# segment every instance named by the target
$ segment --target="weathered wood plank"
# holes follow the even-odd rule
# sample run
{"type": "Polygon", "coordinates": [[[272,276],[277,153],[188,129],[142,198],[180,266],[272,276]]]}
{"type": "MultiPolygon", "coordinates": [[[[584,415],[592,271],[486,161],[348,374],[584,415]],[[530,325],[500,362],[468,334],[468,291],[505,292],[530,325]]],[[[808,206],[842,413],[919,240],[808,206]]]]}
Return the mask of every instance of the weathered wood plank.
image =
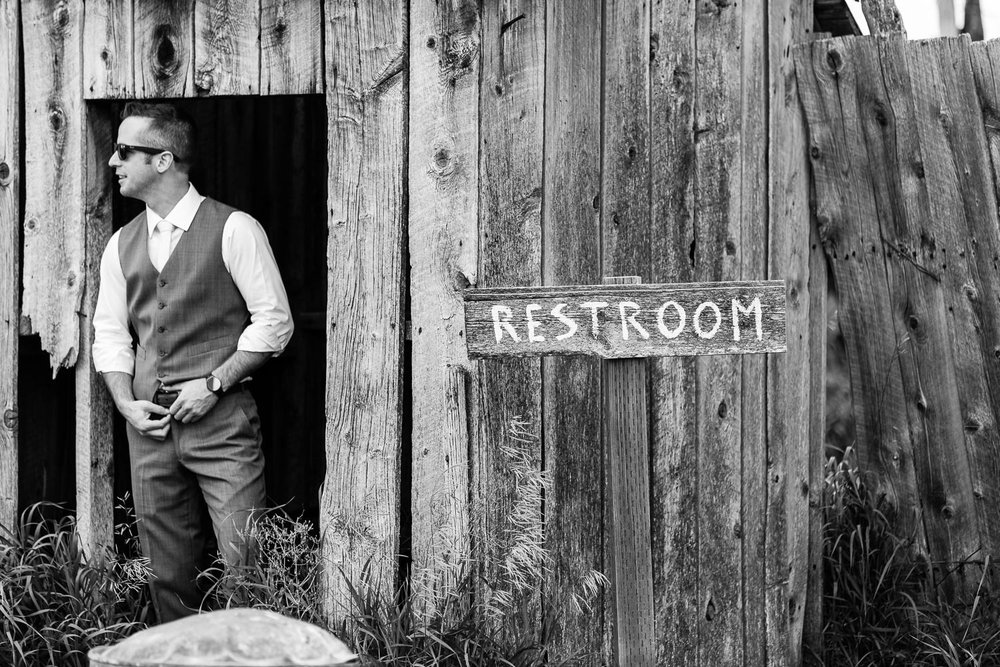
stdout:
{"type": "Polygon", "coordinates": [[[469,554],[468,481],[468,455],[469,443],[467,393],[475,386],[461,325],[461,290],[477,281],[480,28],[479,5],[472,0],[456,0],[446,3],[415,2],[410,6],[409,211],[410,287],[412,331],[412,552],[411,587],[415,609],[432,613],[436,596],[452,588],[469,554]]]}
{"type": "Polygon", "coordinates": [[[32,330],[40,335],[42,346],[50,355],[53,372],[76,363],[79,341],[79,316],[85,279],[83,205],[83,119],[81,46],[83,3],[50,1],[26,3],[23,9],[23,34],[25,73],[25,221],[24,226],[23,311],[31,320],[32,330]]]}
{"type": "MultiPolygon", "coordinates": [[[[962,488],[972,495],[958,498],[974,504],[979,526],[978,539],[967,534],[964,546],[958,533],[950,538],[955,559],[978,559],[1000,552],[1000,491],[994,483],[1000,470],[1000,456],[994,446],[1000,437],[1000,361],[995,354],[1000,342],[1000,305],[994,295],[1000,290],[1000,276],[997,271],[1000,250],[995,173],[990,164],[995,98],[984,94],[989,88],[975,83],[976,71],[982,72],[980,54],[989,52],[964,36],[916,46],[906,43],[905,52],[912,79],[924,162],[929,206],[927,233],[940,250],[935,257],[933,246],[929,257],[922,243],[923,259],[941,278],[947,327],[943,344],[951,349],[954,359],[959,409],[954,416],[962,430],[971,479],[962,480],[962,488]],[[979,554],[967,549],[981,547],[979,554]]],[[[938,530],[960,531],[967,509],[948,498],[942,503],[936,483],[930,486],[927,507],[939,518],[938,530]]],[[[979,574],[970,568],[961,585],[972,595],[979,574]]],[[[932,458],[949,457],[948,443],[931,443],[932,458]]],[[[947,473],[964,461],[949,459],[947,473]]],[[[915,232],[910,242],[915,248],[917,240],[915,232]]]]}
{"type": "Polygon", "coordinates": [[[259,93],[261,52],[260,35],[261,22],[260,3],[235,0],[195,0],[194,35],[195,75],[194,84],[197,95],[253,95],[259,93]]]}
{"type": "MultiPolygon", "coordinates": [[[[767,440],[767,388],[766,363],[770,356],[742,356],[740,393],[741,409],[741,506],[739,535],[742,564],[743,661],[745,665],[799,665],[789,662],[787,603],[780,610],[768,607],[766,597],[767,537],[785,537],[784,526],[767,526],[769,468],[766,463],[773,458],[767,440]],[[767,641],[754,641],[760,637],[766,637],[767,641]]],[[[741,28],[734,48],[741,58],[740,75],[742,83],[738,97],[741,107],[739,126],[739,224],[740,244],[737,249],[740,279],[759,280],[768,274],[769,172],[769,45],[769,2],[765,0],[748,0],[742,3],[741,28]]]]}
{"type": "Polygon", "coordinates": [[[123,98],[133,97],[134,76],[133,69],[133,2],[129,0],[90,0],[84,6],[84,35],[83,48],[84,70],[84,98],[89,99],[123,98]]]}
{"type": "Polygon", "coordinates": [[[901,14],[896,6],[895,0],[861,0],[861,8],[871,35],[895,35],[906,39],[906,33],[901,14]]]}
{"type": "MultiPolygon", "coordinates": [[[[603,138],[601,209],[602,232],[602,266],[604,275],[633,276],[647,279],[651,268],[650,193],[650,127],[649,120],[650,86],[649,64],[651,15],[648,2],[616,2],[606,2],[604,10],[604,70],[602,134],[603,138]]],[[[652,610],[641,604],[634,609],[642,615],[623,618],[612,597],[607,613],[616,613],[616,618],[607,624],[612,634],[607,640],[616,659],[621,663],[624,652],[641,660],[638,664],[652,664],[655,656],[652,610]]],[[[605,519],[606,549],[605,560],[609,563],[613,537],[612,508],[606,503],[605,519]]]]}
{"type": "MultiPolygon", "coordinates": [[[[743,664],[746,658],[743,638],[744,596],[742,495],[743,435],[742,361],[734,357],[704,357],[697,360],[696,412],[697,416],[699,612],[698,653],[700,664],[743,664]]],[[[742,176],[743,104],[742,98],[744,5],[740,3],[719,3],[697,14],[695,29],[696,54],[694,203],[696,214],[694,257],[696,280],[730,280],[740,278],[745,253],[753,253],[754,238],[744,224],[741,202],[744,193],[742,176]]]]}
{"type": "Polygon", "coordinates": [[[260,11],[260,79],[259,89],[262,95],[305,94],[322,92],[324,79],[322,70],[323,56],[320,0],[262,0],[260,11]]]}
{"type": "Polygon", "coordinates": [[[926,553],[914,465],[914,455],[899,363],[901,335],[895,331],[880,238],[869,239],[861,221],[878,221],[863,136],[849,129],[844,118],[858,118],[859,110],[856,89],[857,67],[848,55],[852,40],[836,39],[795,47],[793,51],[800,94],[809,127],[810,157],[817,200],[817,217],[824,250],[830,259],[841,301],[840,326],[844,334],[850,372],[860,460],[864,469],[875,475],[878,492],[883,493],[890,507],[899,509],[900,529],[914,536],[914,551],[926,553]],[[884,345],[872,344],[885,339],[884,345]]]}
{"type": "MultiPolygon", "coordinates": [[[[699,626],[697,493],[697,428],[695,359],[687,358],[652,359],[651,460],[652,484],[651,509],[657,663],[682,667],[696,666],[699,626]]],[[[695,3],[679,3],[657,0],[652,4],[650,65],[651,87],[650,143],[651,157],[651,282],[694,281],[695,219],[694,194],[695,144],[694,120],[695,86],[695,3]]]]}
{"type": "MultiPolygon", "coordinates": [[[[545,545],[552,557],[552,568],[545,576],[543,614],[549,625],[550,662],[557,663],[575,658],[580,664],[597,665],[609,661],[602,648],[605,625],[603,598],[589,599],[589,608],[583,609],[575,596],[583,596],[582,582],[594,571],[604,573],[603,542],[603,457],[578,446],[580,442],[599,443],[601,438],[601,393],[599,361],[588,358],[543,358],[543,417],[544,469],[552,484],[545,495],[545,545]]],[[[542,229],[543,283],[548,285],[571,284],[594,284],[600,281],[600,119],[602,3],[598,0],[576,3],[546,2],[545,178],[542,229]]]]}
{"type": "Polygon", "coordinates": [[[86,111],[85,190],[86,260],[86,278],[81,315],[80,351],[75,371],[76,415],[76,517],[82,545],[88,554],[101,557],[103,546],[114,546],[114,487],[113,404],[101,378],[93,368],[91,353],[93,341],[93,312],[96,304],[102,254],[112,233],[112,170],[106,165],[113,148],[117,122],[107,105],[88,105],[86,111]]]}
{"type": "Polygon", "coordinates": [[[190,2],[174,2],[170,0],[145,0],[134,4],[134,52],[133,57],[135,77],[134,90],[137,98],[195,97],[194,60],[194,5],[190,2]]]}
{"type": "Polygon", "coordinates": [[[339,616],[350,596],[344,578],[358,588],[363,570],[369,566],[373,585],[389,596],[396,590],[399,546],[399,496],[402,425],[403,288],[404,78],[400,73],[373,90],[370,84],[388,64],[400,57],[405,44],[403,3],[397,0],[358,4],[345,0],[327,4],[328,82],[329,220],[327,326],[326,434],[327,474],[322,493],[320,510],[329,599],[339,616]]]}
{"type": "MultiPolygon", "coordinates": [[[[651,547],[649,487],[647,365],[643,359],[606,361],[602,365],[603,413],[603,429],[607,466],[609,518],[609,571],[614,597],[614,651],[616,664],[651,666],[655,664],[652,553],[651,547]]],[[[605,284],[624,284],[638,282],[638,277],[611,277],[604,280],[605,284]]]]}
{"type": "Polygon", "coordinates": [[[4,267],[0,275],[0,353],[0,525],[10,528],[16,524],[18,506],[18,436],[17,419],[18,399],[19,296],[20,238],[20,129],[21,125],[20,72],[20,13],[18,0],[0,0],[0,90],[7,91],[0,99],[0,267],[4,267]]]}
{"type": "Polygon", "coordinates": [[[669,285],[650,286],[658,289],[603,288],[595,286],[589,290],[527,289],[468,290],[465,295],[465,319],[468,349],[471,357],[498,356],[512,357],[551,354],[584,354],[606,358],[776,352],[785,350],[785,297],[783,281],[751,282],[724,287],[706,283],[676,290],[669,285]]]}
{"type": "Polygon", "coordinates": [[[808,40],[814,22],[811,4],[786,0],[770,3],[768,24],[772,27],[768,47],[769,87],[769,185],[768,277],[787,281],[787,353],[767,358],[767,525],[765,539],[765,570],[768,664],[800,665],[803,661],[803,640],[808,604],[815,603],[821,611],[821,588],[814,589],[819,601],[809,599],[810,572],[821,573],[814,559],[823,553],[813,543],[812,519],[823,520],[810,514],[810,499],[822,500],[822,486],[813,486],[814,452],[819,452],[818,465],[822,472],[823,430],[813,439],[814,418],[822,427],[824,415],[812,408],[826,388],[813,379],[813,360],[824,340],[814,340],[814,334],[825,332],[825,320],[813,329],[815,294],[825,297],[826,283],[813,275],[810,228],[809,175],[806,129],[798,97],[791,46],[808,40]]]}
{"type": "MultiPolygon", "coordinates": [[[[480,209],[479,220],[479,278],[483,286],[527,286],[541,283],[541,225],[545,64],[545,4],[519,0],[488,0],[482,4],[482,45],[479,110],[480,209]]],[[[475,420],[478,426],[476,442],[470,450],[475,511],[473,524],[474,554],[479,561],[480,590],[485,596],[514,593],[502,621],[502,633],[522,644],[540,640],[540,589],[515,590],[508,571],[522,545],[542,534],[542,500],[527,480],[541,467],[541,365],[538,359],[498,359],[479,362],[475,420]],[[511,423],[523,423],[521,436],[514,438],[511,423]],[[517,451],[516,464],[505,451],[517,451]]],[[[466,321],[466,342],[472,333],[466,321]]]]}
{"type": "MultiPolygon", "coordinates": [[[[859,71],[875,75],[858,78],[858,97],[864,116],[856,120],[865,135],[879,220],[868,235],[881,234],[897,332],[906,332],[906,354],[899,355],[905,395],[920,397],[908,406],[914,443],[918,489],[923,500],[923,521],[931,554],[954,563],[971,557],[980,547],[974,496],[970,483],[969,454],[953,445],[964,440],[960,385],[970,386],[975,380],[961,372],[963,335],[950,326],[951,311],[948,292],[961,296],[960,286],[933,279],[920,268],[936,271],[936,244],[945,239],[955,219],[940,225],[930,207],[928,190],[938,187],[923,177],[930,171],[932,182],[936,180],[934,161],[948,152],[928,152],[919,126],[929,121],[939,126],[939,120],[921,109],[928,94],[920,82],[923,70],[936,70],[933,55],[908,66],[903,39],[873,40],[858,52],[859,71]],[[921,251],[903,258],[900,249],[920,247],[921,251]],[[924,161],[923,174],[912,166],[924,161]]],[[[966,51],[963,66],[965,74],[965,104],[977,105],[966,51]]],[[[976,337],[966,338],[976,358],[976,367],[966,369],[984,381],[976,337]]],[[[978,152],[987,174],[984,145],[978,152]]],[[[930,104],[936,106],[943,100],[934,94],[930,104]]],[[[948,587],[962,578],[949,576],[948,587]]],[[[952,264],[951,257],[940,261],[952,264]]]]}

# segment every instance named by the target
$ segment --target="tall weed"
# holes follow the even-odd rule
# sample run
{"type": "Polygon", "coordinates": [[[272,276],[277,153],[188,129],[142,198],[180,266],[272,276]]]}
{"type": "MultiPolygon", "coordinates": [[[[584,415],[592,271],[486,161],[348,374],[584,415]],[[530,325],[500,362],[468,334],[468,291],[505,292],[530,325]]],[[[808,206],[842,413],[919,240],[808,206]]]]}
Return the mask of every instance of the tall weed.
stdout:
{"type": "Polygon", "coordinates": [[[890,505],[864,482],[849,447],[841,461],[829,460],[826,472],[826,521],[824,537],[825,596],[824,664],[832,666],[914,666],[981,667],[1000,665],[1000,601],[994,596],[996,569],[989,559],[949,565],[981,569],[979,588],[969,601],[949,599],[953,569],[939,578],[911,537],[895,534],[890,505]]]}
{"type": "Polygon", "coordinates": [[[147,589],[148,565],[146,559],[121,555],[112,549],[88,558],[82,551],[74,517],[56,504],[40,503],[26,509],[13,529],[0,527],[0,664],[29,667],[38,665],[81,666],[88,665],[86,655],[91,648],[116,642],[146,627],[151,610],[147,589]]]}

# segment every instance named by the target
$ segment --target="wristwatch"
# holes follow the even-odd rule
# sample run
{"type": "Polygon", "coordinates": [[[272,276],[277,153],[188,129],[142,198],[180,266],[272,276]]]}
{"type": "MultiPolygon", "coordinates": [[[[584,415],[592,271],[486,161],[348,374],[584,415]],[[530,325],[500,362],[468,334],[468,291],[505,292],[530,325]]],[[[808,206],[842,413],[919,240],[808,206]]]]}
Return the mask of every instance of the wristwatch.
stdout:
{"type": "Polygon", "coordinates": [[[205,377],[207,389],[218,397],[222,397],[223,393],[221,380],[212,374],[205,377]]]}

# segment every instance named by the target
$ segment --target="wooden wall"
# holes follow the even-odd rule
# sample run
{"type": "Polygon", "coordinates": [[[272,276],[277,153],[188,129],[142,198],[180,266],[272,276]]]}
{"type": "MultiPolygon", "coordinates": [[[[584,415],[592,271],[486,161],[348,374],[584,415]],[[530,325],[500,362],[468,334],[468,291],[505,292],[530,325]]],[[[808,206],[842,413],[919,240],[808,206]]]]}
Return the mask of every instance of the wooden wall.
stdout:
{"type": "MultiPolygon", "coordinates": [[[[604,383],[598,362],[582,359],[470,362],[465,351],[460,291],[469,286],[594,283],[607,276],[638,275],[645,282],[787,279],[790,352],[778,357],[643,361],[648,380],[652,622],[640,628],[638,653],[662,664],[798,664],[806,619],[807,581],[819,555],[808,503],[816,500],[821,456],[823,265],[810,238],[804,144],[789,47],[810,37],[812,11],[795,0],[703,3],[667,1],[550,3],[404,0],[246,3],[202,2],[29,2],[22,20],[33,63],[66,63],[37,76],[25,71],[26,144],[42,151],[26,187],[32,230],[54,253],[25,252],[25,273],[57,281],[49,291],[25,282],[34,300],[28,312],[57,368],[86,343],[95,256],[112,225],[101,162],[113,121],[101,99],[325,93],[328,149],[326,273],[326,312],[314,321],[326,332],[325,481],[319,519],[331,565],[356,579],[370,560],[377,585],[388,591],[409,573],[415,605],[428,616],[470,568],[477,573],[477,596],[502,592],[497,563],[516,546],[518,531],[540,531],[552,559],[541,591],[524,599],[505,628],[509,634],[553,642],[553,657],[581,656],[587,665],[613,661],[617,648],[611,590],[585,615],[574,609],[588,573],[610,571],[612,527],[602,433],[604,383]],[[509,452],[548,478],[543,501],[527,507],[509,452]]],[[[111,446],[98,379],[77,363],[79,507],[91,507],[93,545],[110,523],[106,481],[82,469],[104,469],[111,446]]],[[[221,142],[241,164],[261,159],[237,98],[231,99],[221,142]]],[[[344,587],[336,575],[329,579],[332,612],[342,613],[344,587]]],[[[299,418],[276,408],[271,420],[299,418]]]]}
{"type": "Polygon", "coordinates": [[[934,563],[934,580],[946,590],[976,596],[982,569],[958,566],[995,557],[1000,547],[1000,494],[996,483],[1000,372],[1000,235],[997,212],[999,158],[996,123],[1000,102],[996,72],[1000,51],[995,43],[972,43],[965,37],[909,42],[897,37],[822,41],[796,50],[795,59],[809,127],[809,143],[823,247],[831,263],[840,301],[840,325],[846,341],[861,464],[874,478],[901,533],[914,536],[912,551],[934,563]]]}

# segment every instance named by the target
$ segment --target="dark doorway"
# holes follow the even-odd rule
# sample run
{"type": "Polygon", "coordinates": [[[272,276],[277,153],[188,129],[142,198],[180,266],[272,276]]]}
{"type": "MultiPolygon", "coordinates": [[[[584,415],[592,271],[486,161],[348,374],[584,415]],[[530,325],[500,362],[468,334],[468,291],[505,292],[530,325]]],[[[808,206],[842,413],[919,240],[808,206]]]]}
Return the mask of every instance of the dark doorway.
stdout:
{"type": "MultiPolygon", "coordinates": [[[[245,211],[259,221],[266,230],[284,280],[295,323],[295,333],[286,351],[253,376],[252,392],[258,404],[262,422],[268,496],[272,505],[283,505],[288,513],[318,522],[319,490],[325,474],[325,407],[326,353],[325,332],[327,276],[327,122],[324,96],[213,98],[171,101],[197,119],[200,152],[190,178],[200,193],[245,211]]],[[[129,488],[128,451],[123,422],[119,416],[115,436],[115,494],[120,498],[129,488]]],[[[120,228],[142,210],[142,203],[121,197],[114,185],[114,229],[120,228]]],[[[115,135],[123,103],[110,103],[115,135]]]]}

